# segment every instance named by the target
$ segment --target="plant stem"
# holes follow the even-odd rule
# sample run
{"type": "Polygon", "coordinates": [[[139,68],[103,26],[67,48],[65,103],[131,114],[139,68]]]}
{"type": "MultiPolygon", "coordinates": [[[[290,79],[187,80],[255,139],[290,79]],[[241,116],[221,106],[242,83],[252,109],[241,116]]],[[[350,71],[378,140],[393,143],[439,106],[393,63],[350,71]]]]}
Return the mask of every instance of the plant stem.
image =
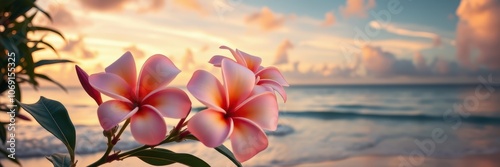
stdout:
{"type": "MultiPolygon", "coordinates": [[[[160,145],[174,141],[176,141],[181,137],[185,137],[186,134],[182,133],[180,133],[182,128],[183,127],[187,125],[187,121],[185,121],[185,118],[180,120],[176,128],[175,128],[173,133],[169,135],[166,139],[159,143],[159,144],[151,146],[149,145],[144,145],[140,147],[122,153],[117,155],[116,159],[121,160],[128,157],[129,156],[140,151],[160,145]]],[[[108,147],[105,153],[99,160],[88,166],[89,167],[96,167],[108,162],[108,160],[107,159],[112,149],[123,132],[130,122],[130,119],[127,119],[127,120],[118,133],[112,140],[108,137],[108,147]]]]}
{"type": "Polygon", "coordinates": [[[140,151],[144,150],[148,148],[154,147],[160,145],[171,142],[176,140],[176,139],[173,135],[169,136],[164,140],[158,144],[153,146],[145,145],[142,146],[134,149],[132,150],[130,150],[118,155],[118,158],[121,159],[126,158],[128,156],[140,151]]]}
{"type": "Polygon", "coordinates": [[[113,137],[109,136],[107,137],[108,141],[107,143],[108,146],[105,152],[101,158],[95,162],[89,165],[88,167],[96,167],[108,162],[108,160],[107,159],[112,150],[116,143],[117,141],[118,143],[119,138],[130,122],[130,119],[127,119],[126,121],[116,136],[112,139],[111,138],[113,137]]]}
{"type": "Polygon", "coordinates": [[[129,124],[130,122],[130,118],[126,120],[126,121],[118,133],[114,138],[112,141],[111,140],[113,146],[116,145],[116,144],[118,141],[121,135],[126,128],[129,124]]]}

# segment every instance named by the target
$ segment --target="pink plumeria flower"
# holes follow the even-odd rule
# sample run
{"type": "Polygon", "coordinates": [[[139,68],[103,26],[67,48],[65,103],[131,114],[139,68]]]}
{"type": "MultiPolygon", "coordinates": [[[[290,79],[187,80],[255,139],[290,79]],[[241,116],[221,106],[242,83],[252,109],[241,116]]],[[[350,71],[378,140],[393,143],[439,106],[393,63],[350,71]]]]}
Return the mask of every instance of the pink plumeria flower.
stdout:
{"type": "MultiPolygon", "coordinates": [[[[289,85],[279,70],[275,67],[265,67],[261,66],[261,61],[262,61],[260,57],[253,56],[249,54],[239,50],[238,49],[234,50],[226,46],[220,46],[221,49],[225,49],[229,50],[235,59],[237,63],[241,65],[246,67],[254,73],[256,81],[257,88],[266,90],[271,91],[275,90],[280,94],[286,103],[287,96],[285,91],[283,87],[288,87],[289,85]]],[[[227,59],[229,58],[219,55],[214,55],[209,62],[215,66],[220,67],[223,59],[227,59]]]]}
{"type": "Polygon", "coordinates": [[[142,68],[138,78],[136,76],[136,67],[134,59],[130,52],[126,52],[123,56],[106,68],[104,72],[90,75],[89,82],[96,90],[114,99],[105,102],[100,105],[98,109],[98,118],[103,129],[108,130],[116,126],[121,122],[130,118],[130,127],[133,137],[140,143],[148,145],[154,145],[158,144],[165,138],[167,131],[166,123],[162,117],[179,118],[185,118],[189,112],[191,107],[191,102],[186,93],[177,88],[166,88],[165,86],[173,80],[180,71],[167,57],[158,54],[151,57],[146,61],[142,68]]]}
{"type": "Polygon", "coordinates": [[[208,147],[215,147],[220,146],[228,137],[231,140],[232,148],[236,158],[242,163],[268,147],[268,142],[267,137],[263,130],[276,130],[278,117],[278,107],[276,97],[272,92],[255,89],[255,78],[253,73],[245,67],[229,59],[222,59],[221,64],[224,85],[221,84],[218,79],[208,72],[201,70],[196,71],[186,87],[196,99],[208,107],[207,109],[201,111],[192,117],[188,123],[188,130],[204,144],[208,147]]]}

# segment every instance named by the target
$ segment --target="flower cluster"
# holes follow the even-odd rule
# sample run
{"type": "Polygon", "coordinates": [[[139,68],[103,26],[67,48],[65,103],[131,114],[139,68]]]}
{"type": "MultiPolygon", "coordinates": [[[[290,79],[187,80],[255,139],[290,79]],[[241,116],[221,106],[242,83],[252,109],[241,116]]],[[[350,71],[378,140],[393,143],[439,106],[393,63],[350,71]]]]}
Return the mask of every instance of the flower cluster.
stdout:
{"type": "MultiPolygon", "coordinates": [[[[217,55],[209,61],[213,65],[221,68],[222,82],[209,72],[202,70],[195,71],[187,86],[188,91],[208,108],[197,113],[188,120],[186,133],[194,136],[207,147],[219,147],[225,140],[230,139],[234,155],[238,161],[244,162],[268,147],[268,140],[264,130],[276,130],[278,122],[279,111],[275,91],[279,93],[285,102],[287,97],[284,87],[289,85],[276,67],[261,67],[261,58],[248,54],[237,49],[233,50],[225,46],[220,48],[229,50],[236,60],[217,55]]],[[[140,143],[153,146],[160,144],[167,136],[167,127],[163,117],[181,119],[181,123],[187,117],[191,109],[191,101],[185,92],[177,88],[166,87],[181,71],[164,55],[153,55],[146,61],[137,77],[135,61],[131,53],[127,51],[123,56],[107,67],[104,72],[90,75],[77,66],[77,74],[84,89],[99,105],[97,113],[101,127],[107,131],[116,127],[125,120],[129,120],[133,137],[140,143]],[[102,102],[101,93],[113,99],[102,102]]]]}

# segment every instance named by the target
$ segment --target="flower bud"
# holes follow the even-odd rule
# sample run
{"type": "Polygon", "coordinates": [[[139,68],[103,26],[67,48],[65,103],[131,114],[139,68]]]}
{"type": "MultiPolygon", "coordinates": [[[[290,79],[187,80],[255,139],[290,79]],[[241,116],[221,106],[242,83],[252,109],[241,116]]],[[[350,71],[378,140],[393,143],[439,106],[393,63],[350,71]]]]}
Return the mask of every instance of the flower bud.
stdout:
{"type": "Polygon", "coordinates": [[[77,65],[75,65],[77,75],[82,86],[89,96],[93,98],[96,102],[98,105],[102,104],[102,100],[101,95],[98,91],[91,86],[88,79],[89,75],[77,65]]]}

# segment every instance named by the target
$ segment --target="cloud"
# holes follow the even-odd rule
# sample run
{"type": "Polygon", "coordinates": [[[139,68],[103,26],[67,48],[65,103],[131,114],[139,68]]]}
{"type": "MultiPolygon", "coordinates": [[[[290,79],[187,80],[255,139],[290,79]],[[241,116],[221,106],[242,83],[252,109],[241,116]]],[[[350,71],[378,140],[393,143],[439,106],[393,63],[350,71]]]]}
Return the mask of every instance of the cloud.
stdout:
{"type": "Polygon", "coordinates": [[[194,67],[196,65],[194,59],[193,53],[192,53],[191,49],[187,48],[185,53],[182,59],[182,70],[186,70],[187,71],[191,69],[191,67],[194,67]]]}
{"type": "Polygon", "coordinates": [[[260,12],[257,12],[250,15],[245,18],[247,24],[252,24],[258,27],[263,30],[268,31],[276,29],[282,27],[287,17],[283,16],[279,16],[274,13],[267,7],[263,7],[260,12]]]}
{"type": "Polygon", "coordinates": [[[334,25],[336,21],[336,19],[333,12],[329,12],[325,13],[325,19],[323,23],[322,22],[322,26],[325,26],[326,27],[334,25]]]}
{"type": "Polygon", "coordinates": [[[369,25],[373,28],[378,29],[382,29],[388,32],[404,36],[417,37],[433,39],[437,36],[439,36],[437,34],[428,32],[420,31],[415,31],[401,28],[397,26],[388,24],[387,25],[383,25],[376,21],[370,21],[369,25]]]}
{"type": "Polygon", "coordinates": [[[293,44],[287,39],[285,39],[278,47],[276,52],[275,59],[273,64],[277,65],[282,64],[286,64],[289,62],[288,55],[288,50],[293,48],[293,44]]]}
{"type": "Polygon", "coordinates": [[[435,59],[433,63],[433,67],[432,69],[439,74],[443,75],[445,74],[449,74],[450,72],[450,64],[446,61],[442,59],[435,59]]]}
{"type": "Polygon", "coordinates": [[[198,0],[173,0],[172,2],[176,5],[184,9],[189,10],[195,12],[196,12],[201,15],[207,15],[209,12],[204,8],[202,4],[200,4],[198,0]]]}
{"type": "Polygon", "coordinates": [[[412,60],[410,59],[399,59],[391,52],[385,51],[378,47],[367,45],[362,48],[361,58],[361,62],[366,74],[370,76],[386,77],[395,76],[425,76],[448,75],[453,75],[466,72],[455,65],[451,62],[446,61],[442,59],[434,59],[433,63],[429,65],[423,56],[419,51],[415,53],[412,60]]]}
{"type": "Polygon", "coordinates": [[[78,37],[78,39],[74,40],[69,39],[67,42],[60,50],[66,52],[73,52],[75,51],[83,45],[83,37],[79,36],[81,37],[78,37]]]}
{"type": "Polygon", "coordinates": [[[346,0],[346,5],[344,6],[340,6],[339,9],[341,13],[342,13],[344,17],[351,17],[355,16],[356,17],[363,18],[367,17],[367,16],[366,12],[371,9],[375,7],[375,0],[366,0],[368,1],[362,0],[346,0]]]}
{"type": "Polygon", "coordinates": [[[42,22],[43,22],[50,25],[51,26],[59,28],[78,28],[80,24],[81,23],[77,22],[73,14],[67,9],[64,6],[60,5],[58,6],[52,5],[48,7],[48,11],[50,14],[52,18],[52,23],[50,23],[50,20],[44,18],[42,22]]]}
{"type": "Polygon", "coordinates": [[[392,53],[383,51],[381,48],[367,45],[362,48],[361,54],[361,58],[362,64],[367,74],[374,75],[383,76],[388,75],[393,73],[393,69],[394,65],[397,61],[395,57],[392,53]]]}
{"type": "Polygon", "coordinates": [[[500,46],[500,21],[497,16],[500,16],[500,1],[496,0],[462,0],[456,12],[459,19],[456,32],[457,56],[460,63],[469,68],[476,68],[477,65],[493,69],[500,69],[500,55],[498,51],[498,46],[500,46]],[[473,56],[473,51],[478,51],[477,57],[473,56]],[[474,62],[470,60],[475,59],[474,62]]]}
{"type": "Polygon", "coordinates": [[[380,30],[384,30],[390,33],[392,33],[398,35],[411,37],[424,38],[431,39],[432,41],[432,45],[433,47],[437,47],[441,46],[444,42],[448,43],[450,45],[454,45],[454,41],[450,39],[447,39],[442,37],[438,34],[430,32],[420,31],[411,30],[403,28],[400,27],[392,24],[383,25],[376,21],[370,21],[369,24],[372,28],[380,30]]]}
{"type": "Polygon", "coordinates": [[[297,72],[299,71],[299,67],[300,63],[301,62],[297,61],[293,63],[293,67],[292,71],[297,72]]]}
{"type": "Polygon", "coordinates": [[[127,3],[131,1],[129,0],[79,0],[79,2],[84,8],[93,10],[102,11],[118,11],[122,10],[127,3]]]}
{"type": "Polygon", "coordinates": [[[198,50],[203,53],[204,52],[208,51],[210,48],[211,47],[207,44],[204,45],[198,50]]]}
{"type": "Polygon", "coordinates": [[[97,56],[97,52],[89,51],[91,50],[87,49],[83,41],[83,37],[81,36],[77,38],[79,39],[73,40],[69,39],[67,42],[60,50],[64,52],[77,54],[80,58],[85,59],[92,59],[96,57],[97,56]]]}
{"type": "Polygon", "coordinates": [[[428,66],[425,59],[424,59],[423,55],[419,52],[415,52],[413,59],[413,63],[415,67],[416,70],[422,72],[426,71],[427,69],[428,71],[428,66]]]}
{"type": "Polygon", "coordinates": [[[95,52],[93,52],[85,48],[82,48],[81,51],[83,60],[84,59],[92,59],[96,57],[97,56],[97,52],[93,51],[95,52]]]}
{"type": "Polygon", "coordinates": [[[134,57],[139,58],[139,59],[145,57],[145,52],[141,49],[140,49],[135,45],[131,45],[122,49],[125,51],[130,51],[134,57]]]}
{"type": "Polygon", "coordinates": [[[434,37],[433,42],[433,47],[438,47],[442,45],[442,41],[441,37],[437,35],[437,36],[434,37]]]}
{"type": "Polygon", "coordinates": [[[478,77],[476,76],[487,74],[498,74],[498,71],[494,71],[482,69],[472,70],[462,67],[455,61],[451,61],[441,58],[434,58],[430,64],[428,64],[424,57],[420,52],[416,52],[413,57],[413,60],[409,59],[398,59],[392,52],[385,51],[378,47],[367,45],[363,47],[361,56],[362,66],[368,76],[387,77],[405,76],[408,77],[436,77],[441,76],[446,77],[469,76],[478,77]]]}
{"type": "Polygon", "coordinates": [[[150,2],[147,8],[145,8],[146,10],[151,11],[157,11],[163,8],[165,5],[166,0],[150,0],[146,2],[150,2]]]}

